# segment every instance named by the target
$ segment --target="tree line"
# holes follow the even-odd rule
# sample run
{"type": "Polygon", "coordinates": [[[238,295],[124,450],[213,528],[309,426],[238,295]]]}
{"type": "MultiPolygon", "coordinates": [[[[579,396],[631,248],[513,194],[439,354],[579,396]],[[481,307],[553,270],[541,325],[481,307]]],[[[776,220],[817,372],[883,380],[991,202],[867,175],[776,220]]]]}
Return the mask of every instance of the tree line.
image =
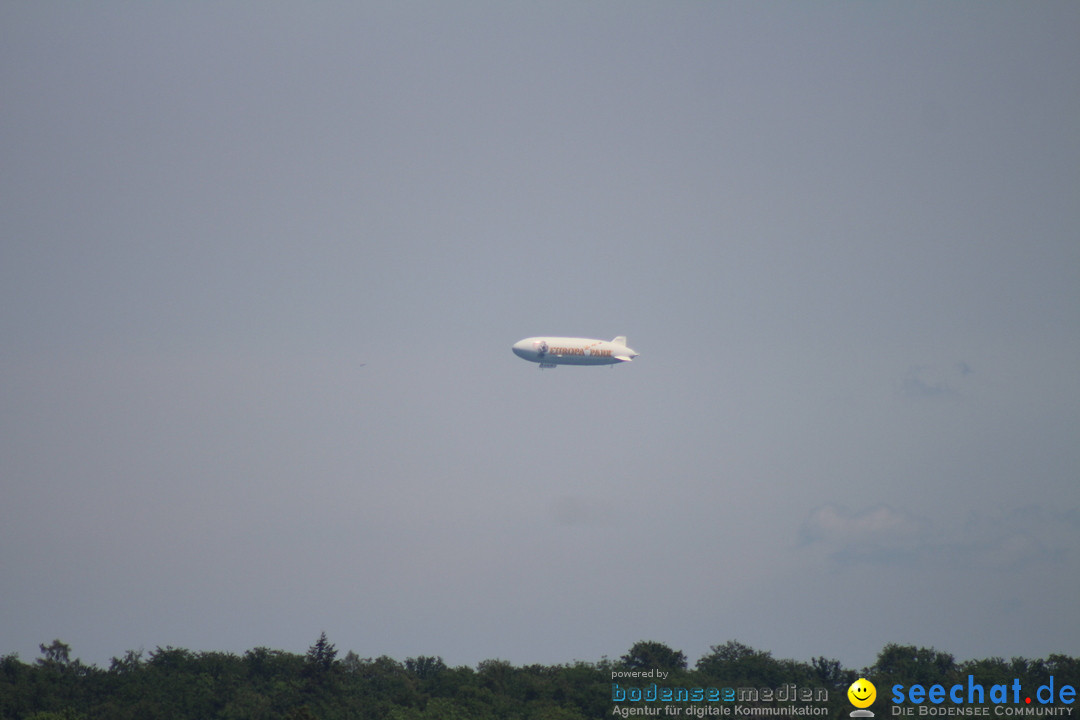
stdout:
{"type": "MultiPolygon", "coordinates": [[[[341,657],[324,632],[304,655],[259,647],[242,653],[200,652],[161,646],[150,652],[129,651],[103,668],[72,658],[70,646],[58,640],[40,646],[41,656],[28,664],[13,654],[0,657],[0,720],[339,720],[585,720],[612,716],[612,684],[644,686],[654,682],[672,687],[780,688],[792,686],[828,691],[827,717],[837,720],[848,717],[847,688],[859,677],[869,678],[879,689],[873,708],[878,717],[889,717],[889,689],[894,683],[930,685],[964,683],[970,674],[986,687],[1018,681],[1026,688],[1034,688],[1054,677],[1058,685],[1080,681],[1080,659],[1056,654],[1043,659],[995,658],[957,662],[953,655],[930,648],[890,644],[881,650],[872,666],[855,671],[830,658],[816,657],[809,662],[781,659],[733,640],[714,647],[691,668],[684,653],[657,641],[639,641],[617,660],[563,664],[515,666],[503,660],[484,660],[475,667],[449,666],[440,657],[420,656],[400,662],[389,657],[363,658],[351,651],[341,657]],[[663,680],[613,673],[659,671],[668,673],[663,680]]],[[[757,704],[784,705],[778,700],[759,700],[757,704]]]]}

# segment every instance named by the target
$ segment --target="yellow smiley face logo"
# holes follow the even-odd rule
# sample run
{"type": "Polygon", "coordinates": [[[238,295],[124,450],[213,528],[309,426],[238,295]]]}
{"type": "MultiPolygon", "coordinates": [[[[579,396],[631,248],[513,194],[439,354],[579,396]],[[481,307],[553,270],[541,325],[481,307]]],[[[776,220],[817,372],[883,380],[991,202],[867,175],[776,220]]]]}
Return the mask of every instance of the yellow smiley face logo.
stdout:
{"type": "Polygon", "coordinates": [[[874,685],[864,678],[860,678],[849,687],[848,692],[848,697],[851,704],[857,708],[866,708],[870,706],[876,698],[876,689],[874,685]]]}

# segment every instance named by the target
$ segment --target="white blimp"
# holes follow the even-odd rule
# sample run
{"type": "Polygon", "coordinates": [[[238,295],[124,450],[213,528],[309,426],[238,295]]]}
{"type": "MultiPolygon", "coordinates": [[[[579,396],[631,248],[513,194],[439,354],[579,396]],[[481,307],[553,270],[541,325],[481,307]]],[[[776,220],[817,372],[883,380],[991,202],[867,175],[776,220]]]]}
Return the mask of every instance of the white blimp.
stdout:
{"type": "Polygon", "coordinates": [[[619,336],[610,341],[587,338],[555,337],[533,337],[524,339],[514,344],[512,348],[515,354],[528,361],[539,363],[540,368],[553,368],[559,365],[613,365],[631,361],[640,354],[626,346],[626,336],[619,336]]]}

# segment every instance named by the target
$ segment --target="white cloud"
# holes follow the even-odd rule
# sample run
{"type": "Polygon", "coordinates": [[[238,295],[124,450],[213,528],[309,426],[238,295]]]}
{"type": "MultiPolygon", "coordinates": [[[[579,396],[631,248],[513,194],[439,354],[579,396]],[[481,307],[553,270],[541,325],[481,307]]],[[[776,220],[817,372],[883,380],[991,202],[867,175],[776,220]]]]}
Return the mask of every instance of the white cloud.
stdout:
{"type": "Polygon", "coordinates": [[[959,396],[963,381],[975,372],[967,362],[959,362],[949,367],[945,367],[934,365],[913,365],[909,367],[903,379],[899,382],[898,391],[900,395],[911,398],[942,398],[959,396]]]}
{"type": "Polygon", "coordinates": [[[952,558],[981,567],[1015,568],[1038,562],[1075,562],[1080,545],[1080,508],[1059,511],[1030,504],[992,516],[971,515],[962,524],[958,523],[957,536],[947,547],[952,558]]]}
{"type": "Polygon", "coordinates": [[[803,546],[824,549],[831,560],[838,562],[896,563],[916,560],[935,565],[962,565],[1000,569],[1014,569],[1040,562],[1075,563],[1080,549],[1080,507],[1059,511],[1032,505],[992,515],[971,514],[939,522],[885,505],[879,505],[855,512],[841,505],[829,504],[813,509],[802,524],[799,534],[803,546]]]}
{"type": "Polygon", "coordinates": [[[838,560],[855,561],[894,562],[914,558],[926,546],[926,536],[930,530],[930,523],[924,519],[885,505],[878,505],[859,512],[853,512],[842,506],[829,504],[815,508],[803,523],[800,533],[803,543],[827,548],[831,557],[838,560]]]}

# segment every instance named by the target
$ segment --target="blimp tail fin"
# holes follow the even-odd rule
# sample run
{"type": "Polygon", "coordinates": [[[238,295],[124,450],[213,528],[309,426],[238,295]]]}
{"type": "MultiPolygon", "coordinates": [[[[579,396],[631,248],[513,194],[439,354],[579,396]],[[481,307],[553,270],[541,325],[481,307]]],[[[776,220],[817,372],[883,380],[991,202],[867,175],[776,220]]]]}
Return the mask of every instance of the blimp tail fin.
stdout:
{"type": "Polygon", "coordinates": [[[613,343],[618,344],[625,346],[627,345],[627,341],[626,336],[616,336],[612,341],[613,343]]]}

